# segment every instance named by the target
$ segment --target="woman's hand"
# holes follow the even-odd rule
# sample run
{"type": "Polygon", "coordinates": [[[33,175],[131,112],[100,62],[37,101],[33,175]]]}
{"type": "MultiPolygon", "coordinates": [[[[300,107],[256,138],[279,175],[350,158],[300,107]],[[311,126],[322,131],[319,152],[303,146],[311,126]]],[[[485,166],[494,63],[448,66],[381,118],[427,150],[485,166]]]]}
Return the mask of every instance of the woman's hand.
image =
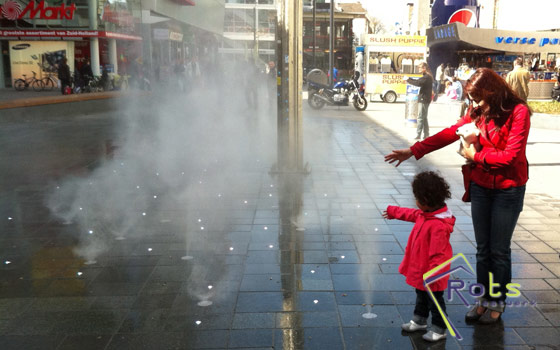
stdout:
{"type": "Polygon", "coordinates": [[[385,209],[382,213],[383,218],[388,219],[390,219],[388,214],[386,210],[385,209]]]}
{"type": "Polygon", "coordinates": [[[472,144],[468,146],[470,147],[465,147],[463,150],[463,154],[465,158],[471,161],[474,161],[475,153],[476,155],[476,150],[474,144],[472,144]]]}
{"type": "Polygon", "coordinates": [[[398,162],[395,166],[397,167],[404,161],[410,158],[413,154],[410,148],[406,149],[394,150],[389,154],[384,157],[385,162],[389,162],[391,164],[395,162],[395,161],[399,161],[398,162]]]}

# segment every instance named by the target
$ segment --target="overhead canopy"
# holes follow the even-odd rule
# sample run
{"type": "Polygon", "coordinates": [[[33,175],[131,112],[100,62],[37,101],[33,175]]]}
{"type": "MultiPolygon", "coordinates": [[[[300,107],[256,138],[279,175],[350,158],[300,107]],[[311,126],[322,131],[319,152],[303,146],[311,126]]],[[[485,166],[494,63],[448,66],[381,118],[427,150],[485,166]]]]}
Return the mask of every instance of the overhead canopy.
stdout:
{"type": "Polygon", "coordinates": [[[474,28],[467,27],[461,23],[456,22],[450,24],[429,28],[427,31],[428,43],[428,47],[438,47],[444,44],[456,44],[456,50],[475,50],[479,52],[486,50],[521,53],[560,52],[560,32],[552,32],[548,31],[538,32],[527,32],[474,28]]]}

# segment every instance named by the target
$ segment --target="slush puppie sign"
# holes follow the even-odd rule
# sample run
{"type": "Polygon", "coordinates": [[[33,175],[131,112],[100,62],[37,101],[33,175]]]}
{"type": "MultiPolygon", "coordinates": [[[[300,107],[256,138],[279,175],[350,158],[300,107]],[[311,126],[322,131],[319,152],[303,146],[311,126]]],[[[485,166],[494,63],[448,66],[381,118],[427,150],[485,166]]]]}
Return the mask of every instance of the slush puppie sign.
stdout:
{"type": "MultiPolygon", "coordinates": [[[[520,44],[533,45],[537,42],[537,38],[523,37],[512,37],[497,36],[495,39],[496,44],[520,44]]],[[[538,42],[538,47],[542,47],[546,45],[560,45],[560,38],[548,38],[541,38],[538,42]]]]}
{"type": "Polygon", "coordinates": [[[0,18],[4,18],[9,20],[28,19],[39,19],[48,20],[65,19],[72,20],[77,6],[73,3],[68,6],[63,3],[59,6],[50,6],[43,0],[37,4],[35,1],[30,1],[25,8],[22,9],[21,5],[17,2],[13,0],[6,0],[1,7],[0,18]]]}

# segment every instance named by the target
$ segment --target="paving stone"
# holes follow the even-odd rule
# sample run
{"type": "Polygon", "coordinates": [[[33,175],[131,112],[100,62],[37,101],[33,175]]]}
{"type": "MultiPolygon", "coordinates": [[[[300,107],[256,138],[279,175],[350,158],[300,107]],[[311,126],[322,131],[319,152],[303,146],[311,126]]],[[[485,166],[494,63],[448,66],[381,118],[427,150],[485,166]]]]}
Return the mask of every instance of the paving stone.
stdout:
{"type": "MultiPolygon", "coordinates": [[[[128,166],[130,155],[117,151],[112,159],[103,152],[106,138],[122,141],[114,119],[107,115],[58,121],[46,120],[35,123],[0,123],[3,163],[1,180],[7,190],[0,194],[0,254],[6,262],[0,265],[0,344],[2,349],[165,349],[229,349],[307,348],[312,349],[542,349],[558,344],[560,273],[560,220],[556,198],[529,192],[512,241],[513,281],[521,284],[522,296],[508,301],[536,301],[536,306],[510,306],[499,323],[488,327],[464,324],[466,308],[456,294],[447,304],[449,320],[458,327],[465,340],[448,339],[436,345],[426,343],[419,334],[404,334],[399,326],[412,317],[416,294],[398,271],[413,224],[382,219],[382,211],[388,204],[415,205],[410,185],[413,174],[423,169],[438,169],[449,179],[454,197],[447,203],[458,219],[451,240],[455,253],[462,252],[474,268],[476,247],[469,204],[461,202],[462,187],[455,150],[449,150],[449,157],[428,155],[419,162],[408,161],[397,168],[384,163],[383,154],[408,145],[388,123],[377,124],[363,114],[327,108],[305,117],[306,129],[320,134],[304,152],[313,169],[296,192],[301,195],[291,209],[281,204],[290,200],[289,189],[282,184],[283,176],[269,174],[274,152],[256,147],[231,157],[226,138],[219,143],[219,162],[191,158],[199,145],[191,152],[181,151],[177,158],[171,146],[158,162],[173,160],[173,174],[123,177],[112,192],[131,187],[149,188],[149,206],[142,197],[127,198],[128,207],[114,213],[119,219],[146,212],[146,218],[127,230],[126,240],[114,240],[118,219],[112,218],[113,193],[105,193],[106,198],[86,226],[95,226],[96,235],[90,237],[79,220],[67,224],[52,215],[44,203],[57,187],[67,181],[83,181],[84,196],[90,199],[106,189],[98,186],[128,166]],[[86,266],[82,248],[93,242],[96,263],[86,266]],[[368,310],[378,315],[373,320],[361,317],[368,310]],[[15,207],[19,212],[5,215],[15,207]]],[[[375,104],[375,114],[390,117],[394,105],[375,104]]],[[[153,174],[153,159],[135,169],[135,174],[153,174]]],[[[456,273],[453,278],[462,278],[467,286],[475,282],[474,277],[456,273]]],[[[436,103],[430,108],[444,108],[436,103]]]]}

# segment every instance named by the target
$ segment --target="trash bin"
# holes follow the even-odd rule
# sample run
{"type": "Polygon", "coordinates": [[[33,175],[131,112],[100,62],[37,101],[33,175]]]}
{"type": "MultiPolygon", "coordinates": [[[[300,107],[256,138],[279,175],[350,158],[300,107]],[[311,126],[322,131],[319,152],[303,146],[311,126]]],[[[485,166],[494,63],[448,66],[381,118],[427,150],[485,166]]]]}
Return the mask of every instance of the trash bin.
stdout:
{"type": "Polygon", "coordinates": [[[406,89],[405,115],[405,124],[412,127],[417,127],[418,106],[419,90],[421,89],[418,87],[413,85],[407,84],[406,89]]]}

